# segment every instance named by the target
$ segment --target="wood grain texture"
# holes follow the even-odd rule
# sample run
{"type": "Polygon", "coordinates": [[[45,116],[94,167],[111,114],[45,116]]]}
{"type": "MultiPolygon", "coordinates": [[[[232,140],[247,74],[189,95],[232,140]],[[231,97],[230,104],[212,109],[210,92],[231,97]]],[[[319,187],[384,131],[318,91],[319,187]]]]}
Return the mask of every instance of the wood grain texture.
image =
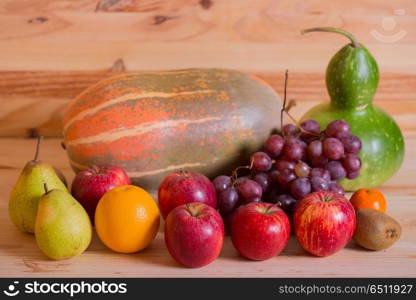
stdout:
{"type": "Polygon", "coordinates": [[[284,68],[318,71],[331,55],[346,42],[345,38],[326,34],[312,34],[302,37],[299,30],[313,26],[333,26],[342,27],[355,33],[358,38],[371,49],[385,71],[400,71],[415,64],[414,60],[408,59],[414,52],[416,33],[414,17],[416,10],[411,0],[402,0],[391,3],[374,0],[360,1],[359,5],[353,1],[336,2],[328,0],[295,1],[251,0],[242,2],[238,0],[216,1],[207,9],[196,0],[108,1],[99,1],[115,5],[103,5],[107,9],[96,11],[97,1],[31,1],[2,1],[0,8],[0,44],[2,51],[1,69],[10,70],[94,70],[105,68],[121,56],[133,70],[218,66],[242,69],[246,71],[272,71],[284,68]],[[395,43],[386,43],[372,35],[374,29],[388,37],[401,29],[407,34],[395,43]],[[391,33],[382,28],[382,21],[385,16],[395,18],[397,26],[391,33]],[[402,9],[403,15],[394,15],[395,9],[402,9]]]}
{"type": "MultiPolygon", "coordinates": [[[[117,74],[121,74],[126,67],[123,60],[116,60],[112,67],[106,70],[98,71],[18,71],[14,72],[8,71],[0,72],[0,136],[7,137],[27,137],[41,135],[52,137],[60,137],[62,133],[62,115],[67,104],[71,99],[89,86],[104,78],[117,74]]],[[[416,111],[415,91],[416,83],[416,76],[406,74],[386,73],[382,75],[380,85],[375,99],[375,103],[390,113],[395,114],[399,125],[410,134],[416,133],[416,123],[408,116],[408,111],[416,111]]],[[[288,97],[297,100],[297,117],[299,117],[310,108],[320,102],[328,100],[323,73],[300,73],[295,72],[290,73],[288,97]]],[[[255,75],[267,81],[280,95],[283,91],[283,72],[279,73],[255,73],[255,75]]]]}
{"type": "MultiPolygon", "coordinates": [[[[312,102],[327,99],[323,78],[324,71],[330,57],[346,42],[345,38],[329,34],[312,34],[302,37],[299,30],[313,26],[338,26],[351,31],[370,49],[379,62],[382,78],[376,99],[383,108],[383,100],[406,101],[399,104],[413,106],[416,76],[416,62],[413,58],[416,48],[416,8],[411,0],[402,0],[391,2],[381,2],[377,0],[351,1],[312,0],[308,1],[277,0],[226,0],[54,0],[3,0],[0,4],[0,91],[0,136],[31,136],[39,134],[50,136],[60,136],[60,117],[67,102],[88,86],[117,72],[125,71],[159,70],[198,67],[218,67],[231,68],[258,74],[280,92],[282,85],[282,75],[285,69],[291,70],[291,95],[298,100],[307,102],[301,109],[306,109],[312,102]],[[403,30],[405,35],[393,44],[374,35],[374,30],[388,38],[403,30]]],[[[413,126],[403,123],[404,128],[413,126]]]]}
{"type": "MultiPolygon", "coordinates": [[[[402,169],[380,189],[388,199],[388,214],[400,221],[402,228],[402,238],[389,249],[377,252],[364,250],[351,242],[346,248],[332,256],[324,258],[313,257],[301,249],[296,239],[292,236],[288,245],[281,255],[262,262],[248,261],[240,257],[227,237],[220,257],[210,265],[200,269],[190,269],[181,267],[169,255],[164,245],[162,228],[151,246],[140,253],[128,255],[111,252],[95,237],[87,251],[74,259],[59,261],[52,261],[46,258],[37,247],[33,236],[21,233],[11,224],[7,212],[8,194],[15,182],[24,163],[32,158],[33,139],[0,139],[0,222],[0,265],[0,277],[172,277],[326,277],[416,277],[416,206],[414,206],[416,169],[416,137],[406,139],[407,150],[402,169]]],[[[41,151],[41,158],[48,161],[63,171],[68,179],[72,180],[73,174],[67,162],[65,152],[60,148],[58,139],[45,139],[41,151]]]]}

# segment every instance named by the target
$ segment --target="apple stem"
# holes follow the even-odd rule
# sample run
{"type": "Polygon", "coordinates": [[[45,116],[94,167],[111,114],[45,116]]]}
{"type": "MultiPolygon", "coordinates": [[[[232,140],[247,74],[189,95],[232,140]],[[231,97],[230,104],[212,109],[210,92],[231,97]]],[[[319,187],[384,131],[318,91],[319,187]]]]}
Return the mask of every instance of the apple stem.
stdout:
{"type": "Polygon", "coordinates": [[[35,151],[35,155],[33,161],[38,161],[38,158],[40,149],[40,145],[41,141],[43,138],[43,136],[39,136],[37,139],[36,149],[35,151]]]}
{"type": "Polygon", "coordinates": [[[325,193],[324,192],[321,196],[321,200],[324,202],[330,202],[334,200],[331,196],[325,193]]]}
{"type": "Polygon", "coordinates": [[[44,186],[45,193],[46,195],[49,191],[48,188],[47,183],[44,183],[43,187],[44,186]]]}
{"type": "Polygon", "coordinates": [[[192,217],[198,217],[200,215],[199,211],[194,211],[196,210],[191,207],[191,203],[187,203],[186,206],[187,211],[189,212],[192,217]]]}
{"type": "Polygon", "coordinates": [[[271,206],[268,206],[264,212],[266,214],[268,214],[271,209],[274,205],[269,205],[271,206]]]}
{"type": "Polygon", "coordinates": [[[182,175],[186,177],[189,177],[189,173],[185,170],[184,169],[180,169],[178,172],[182,175]]]}

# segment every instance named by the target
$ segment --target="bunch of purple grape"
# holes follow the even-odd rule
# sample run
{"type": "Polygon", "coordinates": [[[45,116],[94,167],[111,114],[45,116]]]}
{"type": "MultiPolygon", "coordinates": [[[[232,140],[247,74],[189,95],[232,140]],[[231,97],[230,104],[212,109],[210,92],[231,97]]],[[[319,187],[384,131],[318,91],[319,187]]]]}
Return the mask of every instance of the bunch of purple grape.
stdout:
{"type": "Polygon", "coordinates": [[[308,120],[301,123],[301,130],[293,124],[286,124],[282,130],[282,135],[274,134],[269,137],[265,143],[263,151],[254,153],[251,157],[250,166],[250,174],[233,180],[232,177],[223,175],[216,177],[213,182],[217,192],[219,211],[225,217],[231,214],[238,206],[252,202],[266,201],[278,204],[290,217],[297,202],[312,192],[322,190],[330,190],[341,194],[345,193],[343,189],[336,181],[343,178],[354,179],[360,174],[361,161],[358,155],[361,150],[361,142],[358,137],[350,134],[350,126],[345,120],[336,120],[329,123],[325,131],[321,132],[319,123],[313,120],[308,120]]]}

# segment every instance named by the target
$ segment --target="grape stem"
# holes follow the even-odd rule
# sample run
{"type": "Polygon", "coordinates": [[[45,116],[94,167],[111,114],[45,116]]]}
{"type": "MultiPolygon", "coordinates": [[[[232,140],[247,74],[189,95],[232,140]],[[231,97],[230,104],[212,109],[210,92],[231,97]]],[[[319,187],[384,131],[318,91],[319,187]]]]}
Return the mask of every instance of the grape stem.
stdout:
{"type": "Polygon", "coordinates": [[[250,167],[249,165],[243,166],[239,166],[235,169],[232,172],[232,176],[231,174],[233,186],[235,185],[235,183],[238,178],[238,171],[242,169],[251,169],[252,165],[252,161],[250,167]]]}
{"type": "Polygon", "coordinates": [[[284,90],[284,95],[283,104],[280,115],[281,121],[281,131],[283,128],[283,115],[286,110],[287,95],[287,91],[288,73],[288,69],[286,69],[285,73],[284,90]]]}
{"type": "MultiPolygon", "coordinates": [[[[285,112],[286,114],[297,127],[301,132],[314,136],[320,136],[312,132],[306,130],[301,127],[299,123],[289,112],[289,111],[292,107],[296,105],[296,103],[294,100],[290,100],[288,106],[287,103],[287,92],[288,74],[289,70],[286,70],[285,73],[284,90],[284,94],[283,105],[281,111],[280,118],[281,116],[281,131],[283,128],[283,116],[285,112]]],[[[284,132],[282,132],[283,137],[284,136],[284,132]]]]}

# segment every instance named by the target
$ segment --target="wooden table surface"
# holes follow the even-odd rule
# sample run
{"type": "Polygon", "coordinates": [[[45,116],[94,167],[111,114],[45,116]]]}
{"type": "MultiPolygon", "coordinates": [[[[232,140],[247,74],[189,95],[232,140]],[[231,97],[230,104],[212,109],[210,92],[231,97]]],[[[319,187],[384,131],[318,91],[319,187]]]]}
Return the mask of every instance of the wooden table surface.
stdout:
{"type": "MultiPolygon", "coordinates": [[[[217,260],[205,267],[198,269],[189,269],[181,267],[169,255],[164,244],[162,230],[148,249],[136,254],[117,254],[106,248],[96,236],[86,252],[72,260],[52,261],[45,257],[36,246],[34,236],[19,232],[10,222],[7,211],[8,194],[16,180],[25,161],[31,160],[34,139],[0,139],[0,277],[10,276],[23,277],[75,277],[80,276],[103,277],[269,277],[313,277],[317,276],[336,277],[350,276],[355,277],[372,276],[376,277],[393,276],[416,277],[416,191],[415,187],[416,169],[416,137],[407,137],[406,142],[407,150],[405,160],[399,173],[380,188],[387,198],[388,204],[388,213],[401,223],[403,231],[401,239],[389,249],[377,252],[368,251],[358,247],[352,241],[346,248],[332,256],[324,258],[313,257],[302,250],[293,235],[288,245],[281,255],[262,262],[254,262],[242,259],[234,249],[228,236],[221,254],[217,260]]],[[[42,147],[41,157],[63,171],[71,181],[73,176],[66,159],[66,155],[59,145],[60,139],[46,139],[42,147]]]]}
{"type": "Polygon", "coordinates": [[[315,0],[226,0],[1,0],[0,8],[0,276],[33,277],[81,276],[100,277],[202,277],[206,276],[241,277],[388,276],[416,276],[416,75],[416,24],[414,0],[381,1],[377,0],[349,1],[315,0]],[[328,34],[300,36],[300,29],[317,26],[335,26],[351,31],[372,52],[380,67],[380,81],[375,103],[393,115],[405,134],[406,156],[401,170],[380,188],[388,200],[388,213],[401,223],[403,230],[402,237],[392,248],[378,252],[366,251],[351,243],[343,250],[330,257],[322,258],[313,257],[304,252],[293,237],[281,256],[262,262],[253,262],[241,259],[227,237],[221,256],[211,264],[201,269],[185,269],[173,261],[165,248],[162,231],[147,250],[133,255],[124,255],[111,252],[95,237],[88,250],[80,256],[70,260],[50,261],[38,250],[33,236],[20,233],[10,222],[7,211],[8,195],[26,161],[33,157],[34,140],[24,138],[40,134],[53,138],[44,140],[41,157],[62,170],[71,182],[73,177],[64,152],[59,146],[62,129],[61,118],[63,109],[71,99],[87,87],[101,79],[122,72],[200,67],[220,67],[236,69],[256,74],[271,84],[281,94],[285,68],[290,70],[288,96],[298,100],[293,112],[298,118],[310,107],[328,98],[324,82],[324,70],[331,56],[347,42],[345,38],[328,34]],[[387,39],[402,34],[395,42],[387,39]]]}

